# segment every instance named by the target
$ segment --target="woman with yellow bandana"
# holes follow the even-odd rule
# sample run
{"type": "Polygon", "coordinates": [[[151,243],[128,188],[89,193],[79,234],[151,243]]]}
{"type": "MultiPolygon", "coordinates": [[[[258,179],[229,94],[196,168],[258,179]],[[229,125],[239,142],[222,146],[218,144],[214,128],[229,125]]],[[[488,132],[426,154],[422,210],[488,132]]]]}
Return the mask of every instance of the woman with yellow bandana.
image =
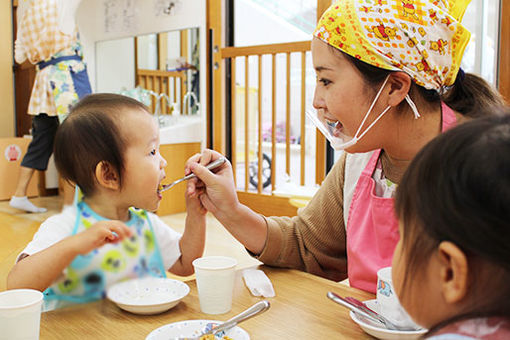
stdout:
{"type": "Polygon", "coordinates": [[[300,269],[335,280],[343,280],[348,276],[351,285],[370,292],[376,292],[377,270],[391,265],[393,253],[399,238],[398,225],[393,209],[393,196],[403,173],[416,153],[435,136],[465,119],[482,114],[486,107],[503,105],[501,98],[483,79],[460,70],[459,65],[470,35],[460,22],[469,0],[407,0],[342,0],[335,3],[324,13],[317,26],[312,43],[313,64],[317,74],[317,82],[313,104],[317,112],[308,115],[336,148],[347,150],[337,162],[310,203],[294,217],[263,217],[238,202],[231,167],[227,163],[214,175],[202,166],[219,157],[218,153],[208,150],[188,160],[187,171],[193,171],[201,180],[188,181],[188,191],[200,196],[203,205],[251,252],[266,264],[300,269]]]}

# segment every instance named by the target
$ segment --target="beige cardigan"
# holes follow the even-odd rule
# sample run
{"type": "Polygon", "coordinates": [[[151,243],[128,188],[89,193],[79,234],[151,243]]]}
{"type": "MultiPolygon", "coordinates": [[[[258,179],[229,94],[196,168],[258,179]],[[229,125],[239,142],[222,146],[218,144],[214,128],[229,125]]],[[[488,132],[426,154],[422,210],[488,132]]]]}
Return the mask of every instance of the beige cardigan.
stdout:
{"type": "Polygon", "coordinates": [[[306,207],[298,210],[297,216],[291,218],[287,217],[267,217],[268,235],[264,248],[258,259],[266,264],[275,266],[299,269],[337,281],[345,279],[347,275],[346,234],[344,219],[344,183],[346,160],[345,152],[326,177],[319,190],[306,207]]]}

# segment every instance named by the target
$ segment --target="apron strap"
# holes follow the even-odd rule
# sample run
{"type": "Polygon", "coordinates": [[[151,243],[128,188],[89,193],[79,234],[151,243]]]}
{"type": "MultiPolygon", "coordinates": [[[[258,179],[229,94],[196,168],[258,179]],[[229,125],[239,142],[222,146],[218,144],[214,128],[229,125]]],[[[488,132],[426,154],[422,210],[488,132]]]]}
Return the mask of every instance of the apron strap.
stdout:
{"type": "Polygon", "coordinates": [[[442,132],[444,132],[457,125],[457,118],[454,111],[443,102],[441,102],[442,118],[442,132]]]}
{"type": "Polygon", "coordinates": [[[39,70],[41,70],[51,65],[54,65],[63,61],[72,60],[74,60],[81,61],[82,59],[83,58],[78,55],[73,55],[69,56],[63,56],[55,58],[53,58],[47,61],[42,61],[36,64],[38,65],[39,70]]]}

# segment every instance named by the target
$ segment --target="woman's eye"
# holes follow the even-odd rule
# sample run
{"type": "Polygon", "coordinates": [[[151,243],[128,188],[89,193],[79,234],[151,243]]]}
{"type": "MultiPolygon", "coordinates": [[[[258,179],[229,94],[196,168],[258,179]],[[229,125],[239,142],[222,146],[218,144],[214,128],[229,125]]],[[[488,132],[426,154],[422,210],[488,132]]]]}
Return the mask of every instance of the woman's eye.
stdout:
{"type": "Polygon", "coordinates": [[[324,78],[320,78],[317,80],[325,86],[327,86],[332,82],[329,80],[324,78]]]}
{"type": "Polygon", "coordinates": [[[150,154],[154,156],[155,155],[157,154],[157,150],[156,149],[152,149],[150,152],[150,154]]]}

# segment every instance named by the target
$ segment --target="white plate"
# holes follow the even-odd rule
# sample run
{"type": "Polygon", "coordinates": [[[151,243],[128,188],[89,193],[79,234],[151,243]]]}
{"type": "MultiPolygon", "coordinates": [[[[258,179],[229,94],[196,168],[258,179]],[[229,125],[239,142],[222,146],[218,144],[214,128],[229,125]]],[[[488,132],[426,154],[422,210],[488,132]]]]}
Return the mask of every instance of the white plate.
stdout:
{"type": "Polygon", "coordinates": [[[142,314],[147,315],[161,313],[177,305],[190,291],[188,285],[180,281],[166,278],[147,277],[147,278],[134,279],[118,283],[110,287],[107,291],[107,298],[116,304],[122,309],[137,314],[142,314]]]}
{"type": "MultiPolygon", "coordinates": [[[[351,311],[350,314],[351,319],[359,325],[365,332],[374,337],[383,340],[413,340],[418,339],[428,331],[426,329],[422,329],[414,331],[405,331],[389,330],[363,317],[358,315],[351,311]]],[[[376,299],[364,301],[367,307],[379,313],[379,307],[376,299]]]]}
{"type": "MultiPolygon", "coordinates": [[[[165,325],[151,332],[146,338],[146,340],[167,340],[176,337],[196,336],[211,323],[220,323],[223,321],[209,320],[186,320],[165,325]]],[[[233,340],[249,340],[250,338],[249,334],[241,328],[236,326],[226,332],[225,336],[226,336],[233,340]]],[[[219,340],[223,339],[225,337],[216,335],[216,339],[219,340]]]]}

